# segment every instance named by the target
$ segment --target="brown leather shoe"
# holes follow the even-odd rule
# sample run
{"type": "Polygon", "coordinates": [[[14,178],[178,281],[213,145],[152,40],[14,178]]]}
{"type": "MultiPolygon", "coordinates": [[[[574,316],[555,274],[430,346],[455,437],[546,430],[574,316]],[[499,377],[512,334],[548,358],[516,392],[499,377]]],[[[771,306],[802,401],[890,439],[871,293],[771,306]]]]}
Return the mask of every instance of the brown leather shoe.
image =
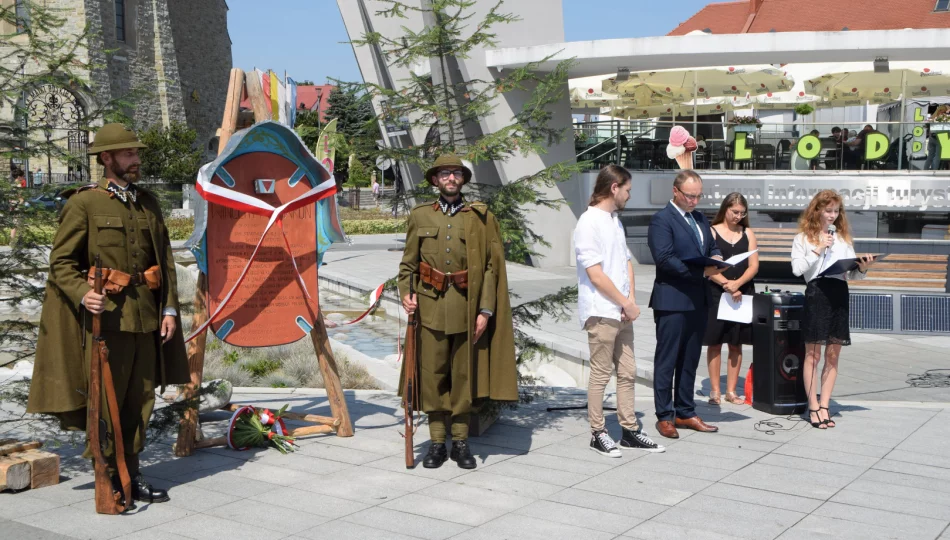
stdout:
{"type": "Polygon", "coordinates": [[[656,426],[657,432],[664,437],[668,438],[675,439],[679,438],[679,435],[672,421],[657,421],[656,426]]]}
{"type": "Polygon", "coordinates": [[[707,424],[698,416],[695,416],[687,419],[677,418],[675,420],[675,426],[679,428],[688,429],[703,432],[717,432],[719,427],[707,424]]]}

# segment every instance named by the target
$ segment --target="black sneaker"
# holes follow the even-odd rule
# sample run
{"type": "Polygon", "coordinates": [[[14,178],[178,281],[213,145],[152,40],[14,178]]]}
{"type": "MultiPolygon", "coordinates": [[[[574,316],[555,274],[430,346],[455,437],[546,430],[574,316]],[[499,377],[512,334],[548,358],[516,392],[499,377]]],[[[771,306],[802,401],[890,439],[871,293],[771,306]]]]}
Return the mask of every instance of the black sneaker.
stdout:
{"type": "Polygon", "coordinates": [[[600,430],[602,431],[592,433],[590,445],[590,449],[602,455],[613,458],[618,458],[622,457],[621,451],[613,440],[605,430],[600,430]]]}
{"type": "Polygon", "coordinates": [[[652,440],[640,429],[635,432],[622,427],[622,437],[620,443],[621,447],[641,450],[649,452],[658,453],[665,452],[665,447],[656,443],[652,440]]]}

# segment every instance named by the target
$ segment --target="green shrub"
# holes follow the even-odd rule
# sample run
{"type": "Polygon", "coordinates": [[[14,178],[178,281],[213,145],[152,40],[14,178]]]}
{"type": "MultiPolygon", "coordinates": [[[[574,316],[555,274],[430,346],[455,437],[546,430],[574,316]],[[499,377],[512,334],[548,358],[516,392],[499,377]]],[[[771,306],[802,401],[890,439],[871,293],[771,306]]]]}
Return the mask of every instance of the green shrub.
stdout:
{"type": "Polygon", "coordinates": [[[389,233],[402,233],[406,232],[406,221],[403,219],[371,219],[369,220],[346,220],[342,222],[344,232],[348,235],[382,234],[389,233]]]}
{"type": "Polygon", "coordinates": [[[256,378],[263,377],[281,368],[281,362],[277,360],[265,358],[258,358],[242,364],[241,368],[256,378]]]}
{"type": "Polygon", "coordinates": [[[169,218],[164,221],[169,234],[170,240],[187,240],[191,235],[194,229],[194,218],[169,218]]]}
{"type": "MultiPolygon", "coordinates": [[[[225,353],[222,358],[222,362],[226,365],[233,365],[237,363],[240,358],[238,351],[232,349],[232,351],[225,353]]],[[[211,350],[215,350],[218,348],[210,349],[211,350]]],[[[207,347],[206,350],[210,350],[207,347]]]]}

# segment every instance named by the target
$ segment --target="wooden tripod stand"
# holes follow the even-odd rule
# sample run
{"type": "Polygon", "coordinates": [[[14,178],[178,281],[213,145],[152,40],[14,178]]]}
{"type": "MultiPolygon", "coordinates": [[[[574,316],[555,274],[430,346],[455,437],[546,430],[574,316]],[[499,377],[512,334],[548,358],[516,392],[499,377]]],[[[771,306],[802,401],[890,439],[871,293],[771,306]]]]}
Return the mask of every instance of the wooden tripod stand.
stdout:
{"type": "MultiPolygon", "coordinates": [[[[290,436],[297,436],[336,432],[336,436],[347,437],[354,435],[353,428],[343,394],[338,371],[330,346],[325,324],[321,312],[316,315],[316,321],[310,335],[325,384],[331,413],[331,417],[285,412],[284,417],[293,420],[311,422],[316,425],[301,427],[291,431],[290,436]]],[[[179,456],[190,456],[194,449],[227,444],[223,437],[196,442],[198,415],[196,397],[202,381],[207,331],[206,330],[189,342],[187,350],[191,381],[183,389],[183,396],[190,405],[181,420],[175,452],[179,456]]],[[[224,115],[219,134],[218,154],[224,150],[230,137],[237,129],[240,105],[245,88],[252,104],[255,123],[271,119],[260,80],[253,76],[247,78],[241,69],[233,68],[231,73],[224,115]]],[[[206,274],[199,273],[195,292],[192,328],[197,328],[206,322],[209,316],[207,301],[208,284],[206,274]]],[[[225,409],[230,410],[237,406],[229,404],[225,409]]]]}

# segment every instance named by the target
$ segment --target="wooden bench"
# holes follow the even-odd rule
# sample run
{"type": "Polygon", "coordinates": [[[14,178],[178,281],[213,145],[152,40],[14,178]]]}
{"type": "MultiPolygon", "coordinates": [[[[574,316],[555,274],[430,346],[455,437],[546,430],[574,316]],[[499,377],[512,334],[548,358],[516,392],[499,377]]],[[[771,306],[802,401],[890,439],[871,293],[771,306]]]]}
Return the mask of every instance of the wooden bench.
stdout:
{"type": "MultiPolygon", "coordinates": [[[[947,255],[923,254],[892,254],[887,255],[871,267],[865,279],[850,281],[850,287],[854,289],[909,289],[932,292],[945,292],[947,284],[950,259],[947,255]]],[[[788,282],[798,279],[792,277],[790,268],[792,243],[798,228],[789,228],[768,228],[754,229],[758,243],[760,267],[758,279],[765,282],[773,281],[788,282]]]]}

